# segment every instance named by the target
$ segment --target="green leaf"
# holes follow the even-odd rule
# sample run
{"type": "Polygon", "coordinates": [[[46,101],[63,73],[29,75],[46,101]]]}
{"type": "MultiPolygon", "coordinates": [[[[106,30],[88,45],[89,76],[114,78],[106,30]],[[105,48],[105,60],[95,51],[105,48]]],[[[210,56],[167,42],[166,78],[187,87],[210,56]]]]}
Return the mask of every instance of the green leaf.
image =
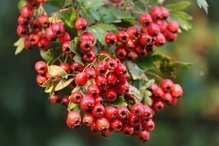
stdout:
{"type": "Polygon", "coordinates": [[[19,38],[14,44],[14,45],[16,48],[15,55],[19,54],[20,53],[24,50],[25,46],[24,45],[24,38],[19,38]]]}
{"type": "Polygon", "coordinates": [[[69,102],[67,110],[70,111],[74,110],[77,106],[77,104],[72,103],[74,102],[69,102]]]}
{"type": "Polygon", "coordinates": [[[88,28],[88,31],[92,33],[97,40],[103,45],[106,45],[105,41],[105,37],[108,32],[117,31],[117,27],[116,29],[115,25],[109,24],[100,23],[93,25],[88,28]]]}
{"type": "Polygon", "coordinates": [[[52,60],[53,58],[54,57],[50,54],[50,50],[46,51],[40,50],[40,54],[43,59],[43,60],[48,61],[52,60]]]}
{"type": "Polygon", "coordinates": [[[63,77],[63,78],[67,76],[67,74],[64,69],[59,66],[55,65],[50,65],[52,66],[48,66],[48,70],[49,74],[53,77],[63,77]]]}
{"type": "Polygon", "coordinates": [[[128,69],[134,81],[135,80],[139,80],[137,79],[142,80],[140,79],[147,81],[148,79],[144,73],[144,71],[140,68],[139,67],[137,64],[130,61],[128,61],[127,64],[128,69]]]}
{"type": "Polygon", "coordinates": [[[128,105],[125,100],[124,97],[125,96],[119,96],[115,102],[114,101],[113,105],[118,107],[121,106],[127,106],[128,105]]]}
{"type": "Polygon", "coordinates": [[[139,90],[135,87],[131,85],[130,86],[129,91],[129,95],[134,98],[134,99],[136,103],[140,103],[142,101],[143,97],[143,96],[139,90]]]}
{"type": "Polygon", "coordinates": [[[181,69],[185,70],[190,69],[192,64],[188,63],[180,62],[173,62],[175,63],[170,63],[169,66],[171,68],[177,69],[181,69]]]}
{"type": "Polygon", "coordinates": [[[71,6],[73,4],[73,0],[65,0],[64,6],[63,7],[71,6]]]}
{"type": "Polygon", "coordinates": [[[59,8],[64,6],[65,1],[63,0],[48,0],[48,4],[53,5],[51,6],[59,7],[59,8]]]}
{"type": "Polygon", "coordinates": [[[69,85],[71,84],[74,79],[75,78],[71,78],[69,79],[63,79],[56,85],[55,90],[55,91],[59,91],[65,88],[69,85]]]}
{"type": "Polygon", "coordinates": [[[207,14],[208,12],[208,6],[209,8],[208,4],[206,0],[196,0],[199,7],[204,9],[207,14]]]}
{"type": "Polygon", "coordinates": [[[188,1],[183,1],[181,2],[180,2],[173,4],[166,5],[166,6],[169,10],[171,12],[181,11],[186,9],[192,4],[188,1]]]}
{"type": "MultiPolygon", "coordinates": [[[[73,29],[74,27],[75,22],[77,18],[77,13],[75,9],[73,8],[69,8],[69,9],[61,11],[61,13],[59,15],[67,28],[69,29],[73,29]]],[[[77,30],[73,31],[76,32],[76,31],[77,30]]]]}
{"type": "Polygon", "coordinates": [[[152,101],[150,97],[151,97],[152,93],[150,91],[146,90],[144,92],[144,96],[142,101],[143,103],[144,104],[150,106],[152,105],[152,101]]]}
{"type": "Polygon", "coordinates": [[[88,9],[92,9],[96,10],[104,5],[104,4],[103,0],[84,0],[84,2],[83,2],[85,7],[88,9]]]}
{"type": "Polygon", "coordinates": [[[18,3],[18,9],[20,10],[26,5],[26,1],[24,0],[20,0],[18,3]]]}
{"type": "Polygon", "coordinates": [[[81,63],[83,63],[83,60],[80,53],[78,47],[79,42],[80,44],[80,39],[77,37],[75,37],[74,40],[72,40],[69,46],[69,47],[74,54],[75,56],[74,57],[74,61],[81,63]]]}

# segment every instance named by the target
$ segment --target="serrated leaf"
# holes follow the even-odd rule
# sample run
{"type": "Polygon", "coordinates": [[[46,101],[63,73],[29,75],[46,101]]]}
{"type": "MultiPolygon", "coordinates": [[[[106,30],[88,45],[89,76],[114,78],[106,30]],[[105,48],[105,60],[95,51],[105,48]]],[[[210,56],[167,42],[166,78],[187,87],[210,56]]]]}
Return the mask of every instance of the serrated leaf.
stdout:
{"type": "Polygon", "coordinates": [[[127,106],[128,105],[125,100],[124,97],[125,96],[119,96],[115,102],[114,101],[113,105],[118,107],[121,106],[127,106]]]}
{"type": "Polygon", "coordinates": [[[23,51],[25,47],[24,44],[24,38],[19,38],[14,44],[14,45],[16,48],[15,55],[17,55],[23,51]]]}
{"type": "Polygon", "coordinates": [[[59,91],[65,88],[69,85],[71,84],[74,79],[75,78],[71,78],[69,79],[63,79],[56,85],[55,90],[55,91],[59,91]]]}
{"type": "Polygon", "coordinates": [[[91,32],[94,36],[102,45],[106,45],[105,41],[105,37],[108,32],[117,31],[117,27],[116,29],[115,25],[111,24],[100,23],[93,25],[88,28],[88,31],[91,32]]]}
{"type": "Polygon", "coordinates": [[[67,74],[64,69],[59,66],[55,65],[50,65],[52,66],[48,66],[48,70],[49,74],[53,77],[63,77],[63,78],[67,76],[67,74]]]}
{"type": "Polygon", "coordinates": [[[204,9],[207,14],[208,14],[208,6],[209,8],[207,1],[205,0],[196,0],[199,7],[204,9]]]}
{"type": "Polygon", "coordinates": [[[192,24],[191,24],[190,20],[192,20],[192,16],[191,16],[188,14],[184,12],[180,11],[179,12],[175,12],[174,15],[175,20],[177,20],[182,28],[187,31],[192,28],[192,24]]]}
{"type": "Polygon", "coordinates": [[[144,72],[137,64],[130,61],[128,61],[127,64],[128,69],[134,81],[135,80],[139,80],[137,79],[142,80],[140,79],[147,81],[148,79],[144,73],[144,72]]]}
{"type": "Polygon", "coordinates": [[[139,90],[135,87],[131,85],[130,86],[129,91],[129,95],[134,98],[135,102],[138,103],[142,101],[143,97],[143,96],[139,90]]]}
{"type": "Polygon", "coordinates": [[[180,2],[172,4],[166,5],[166,6],[169,10],[171,12],[181,11],[184,10],[190,6],[192,4],[188,1],[184,1],[180,2]]]}

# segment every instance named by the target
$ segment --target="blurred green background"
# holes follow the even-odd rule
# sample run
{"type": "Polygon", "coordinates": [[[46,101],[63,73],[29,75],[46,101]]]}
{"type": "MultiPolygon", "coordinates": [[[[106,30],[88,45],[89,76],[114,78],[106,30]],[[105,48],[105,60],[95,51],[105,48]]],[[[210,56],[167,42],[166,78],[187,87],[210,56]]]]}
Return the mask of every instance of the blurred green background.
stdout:
{"type": "Polygon", "coordinates": [[[92,133],[87,129],[69,130],[65,125],[65,109],[61,106],[57,105],[55,106],[50,104],[47,99],[47,95],[43,93],[43,89],[37,86],[35,79],[34,64],[40,58],[37,50],[30,52],[26,51],[15,57],[13,44],[18,38],[16,34],[17,17],[19,13],[17,9],[17,1],[11,0],[0,0],[0,68],[0,146],[91,146],[89,145],[98,146],[144,146],[142,145],[152,146],[219,146],[219,52],[219,18],[219,8],[218,10],[219,1],[213,0],[208,0],[210,7],[208,16],[196,5],[195,0],[188,11],[193,15],[193,29],[180,35],[177,42],[171,46],[169,52],[176,59],[193,63],[192,69],[188,71],[184,71],[178,76],[177,81],[183,83],[185,90],[185,94],[181,101],[174,107],[167,108],[162,112],[156,115],[155,119],[156,125],[156,130],[152,132],[151,139],[147,144],[140,144],[136,138],[123,136],[119,134],[113,134],[108,138],[103,138],[98,135],[92,133]]]}

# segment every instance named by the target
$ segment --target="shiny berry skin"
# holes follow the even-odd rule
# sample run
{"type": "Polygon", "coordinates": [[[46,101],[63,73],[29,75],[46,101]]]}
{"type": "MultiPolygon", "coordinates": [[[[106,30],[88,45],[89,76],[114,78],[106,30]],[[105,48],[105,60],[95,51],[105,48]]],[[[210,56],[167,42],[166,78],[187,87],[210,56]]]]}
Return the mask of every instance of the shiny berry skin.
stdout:
{"type": "Polygon", "coordinates": [[[118,75],[126,74],[127,73],[127,69],[125,65],[121,63],[118,63],[116,68],[115,69],[115,73],[118,75]]]}
{"type": "Polygon", "coordinates": [[[150,138],[150,133],[149,132],[145,130],[146,131],[141,131],[137,133],[138,138],[139,137],[142,142],[147,142],[150,138]]]}
{"type": "Polygon", "coordinates": [[[165,20],[169,17],[170,14],[168,9],[164,7],[160,7],[160,10],[162,14],[161,13],[161,17],[164,21],[165,20]]]}
{"type": "Polygon", "coordinates": [[[177,21],[172,20],[172,21],[169,22],[167,26],[167,28],[170,32],[175,33],[177,33],[178,32],[180,27],[177,21]]]}
{"type": "Polygon", "coordinates": [[[96,123],[96,128],[100,131],[106,130],[109,129],[110,125],[109,120],[108,119],[104,117],[101,117],[97,119],[95,123],[96,123]]]}
{"type": "Polygon", "coordinates": [[[152,94],[156,92],[156,91],[159,86],[157,84],[153,83],[149,88],[149,89],[152,93],[152,94]]]}
{"type": "Polygon", "coordinates": [[[159,20],[155,22],[157,23],[155,24],[159,25],[160,29],[161,32],[164,33],[165,33],[167,26],[167,22],[162,20],[159,20]]]}
{"type": "Polygon", "coordinates": [[[73,62],[71,66],[72,71],[76,73],[78,73],[82,71],[83,71],[84,67],[81,63],[77,62],[73,62]]]}
{"type": "Polygon", "coordinates": [[[95,121],[95,116],[94,118],[93,114],[87,113],[85,114],[84,115],[82,119],[82,123],[86,126],[92,126],[93,125],[95,121]]]}
{"type": "Polygon", "coordinates": [[[141,119],[134,114],[132,112],[129,117],[129,121],[128,119],[130,125],[135,126],[139,125],[141,123],[141,119]]]}
{"type": "Polygon", "coordinates": [[[85,72],[87,75],[88,79],[92,79],[96,78],[96,70],[93,68],[87,68],[85,71],[85,72]]]}
{"type": "Polygon", "coordinates": [[[20,25],[24,25],[25,26],[29,24],[29,20],[28,20],[20,15],[17,20],[18,24],[20,25]]]}
{"type": "Polygon", "coordinates": [[[67,106],[69,102],[69,99],[67,95],[66,97],[62,98],[61,101],[62,105],[67,106]]]}
{"type": "Polygon", "coordinates": [[[113,73],[109,73],[109,75],[108,73],[106,78],[107,80],[107,84],[112,86],[117,84],[118,82],[117,76],[113,73]]]}
{"type": "Polygon", "coordinates": [[[148,106],[147,105],[143,105],[144,111],[144,115],[143,113],[142,120],[146,121],[144,120],[148,121],[147,120],[153,117],[154,113],[152,109],[148,106]]]}
{"type": "Polygon", "coordinates": [[[36,81],[38,85],[43,85],[47,80],[46,76],[45,76],[38,74],[36,77],[36,81]]]}
{"type": "Polygon", "coordinates": [[[94,133],[98,132],[99,131],[96,126],[96,125],[95,121],[90,127],[91,131],[94,133]]]}
{"type": "Polygon", "coordinates": [[[140,15],[140,24],[144,27],[148,27],[152,22],[152,18],[150,14],[144,13],[140,15]]]}
{"type": "Polygon", "coordinates": [[[105,88],[107,84],[107,78],[106,80],[105,76],[101,75],[98,75],[95,79],[96,84],[101,88],[105,88]]]}
{"type": "Polygon", "coordinates": [[[87,75],[85,73],[81,72],[82,73],[78,73],[75,78],[75,82],[77,85],[82,86],[85,84],[86,84],[87,80],[87,75]]]}
{"type": "Polygon", "coordinates": [[[97,84],[90,84],[87,88],[87,94],[94,97],[99,95],[100,94],[100,90],[97,84]]]}
{"type": "Polygon", "coordinates": [[[142,104],[138,103],[136,104],[134,104],[131,109],[131,113],[132,113],[138,117],[142,117],[144,113],[144,108],[142,104]]]}
{"type": "Polygon", "coordinates": [[[80,31],[82,30],[86,30],[88,26],[88,22],[85,18],[81,17],[79,19],[78,17],[75,23],[75,28],[80,31]]]}
{"type": "Polygon", "coordinates": [[[26,6],[24,6],[21,10],[20,12],[22,17],[24,18],[31,19],[34,15],[33,10],[32,10],[26,6]]]}
{"type": "Polygon", "coordinates": [[[135,62],[137,60],[138,56],[138,54],[134,51],[130,50],[132,51],[129,51],[127,55],[127,59],[133,61],[131,62],[135,62]]]}
{"type": "Polygon", "coordinates": [[[162,99],[164,102],[165,103],[169,105],[170,105],[173,99],[172,95],[169,93],[165,93],[162,98],[162,99]]]}
{"type": "Polygon", "coordinates": [[[87,112],[91,111],[95,105],[95,101],[93,97],[89,96],[85,95],[87,96],[83,96],[82,100],[81,98],[80,106],[82,111],[87,112]]]}
{"type": "Polygon", "coordinates": [[[54,33],[51,28],[47,28],[45,34],[45,35],[49,40],[53,40],[53,42],[56,38],[56,37],[54,33]]]}
{"type": "Polygon", "coordinates": [[[71,71],[71,66],[67,63],[64,63],[60,64],[60,67],[64,69],[67,74],[68,72],[68,75],[71,71]]]}
{"type": "Polygon", "coordinates": [[[126,108],[128,107],[121,106],[117,108],[117,115],[118,119],[124,120],[129,118],[130,113],[128,109],[126,108]]]}
{"type": "Polygon", "coordinates": [[[160,87],[166,92],[170,91],[170,90],[174,84],[172,81],[173,80],[167,79],[163,79],[160,84],[160,87]]]}
{"type": "Polygon", "coordinates": [[[91,50],[83,54],[83,60],[88,63],[92,63],[96,58],[96,55],[93,50],[91,50]]]}
{"type": "Polygon", "coordinates": [[[81,119],[82,121],[80,113],[76,111],[69,111],[67,116],[66,123],[69,128],[76,128],[80,126],[81,124],[81,119]]]}
{"type": "Polygon", "coordinates": [[[164,92],[162,88],[158,87],[153,94],[153,98],[158,99],[162,99],[162,98],[164,94],[164,92]]]}
{"type": "Polygon", "coordinates": [[[154,37],[158,35],[160,32],[160,28],[157,24],[153,23],[151,23],[148,28],[148,34],[154,37]]]}
{"type": "Polygon", "coordinates": [[[27,27],[22,25],[18,25],[16,30],[18,35],[22,37],[22,36],[26,36],[29,32],[27,27]]]}
{"type": "Polygon", "coordinates": [[[144,46],[149,45],[153,43],[153,38],[149,35],[147,33],[143,33],[142,35],[141,33],[140,41],[139,39],[140,44],[144,46]]]}
{"type": "Polygon", "coordinates": [[[40,15],[38,18],[38,21],[41,26],[45,28],[46,28],[50,25],[49,18],[47,15],[43,14],[44,15],[40,15]]]}
{"type": "Polygon", "coordinates": [[[134,26],[130,27],[129,27],[127,31],[128,34],[130,39],[133,40],[134,39],[138,39],[140,36],[140,29],[138,27],[134,26]]]}
{"type": "Polygon", "coordinates": [[[50,41],[45,37],[41,37],[39,41],[38,42],[38,46],[40,49],[45,51],[49,49],[50,45],[50,41]]]}
{"type": "Polygon", "coordinates": [[[116,68],[118,63],[117,62],[115,59],[109,59],[106,63],[106,67],[107,69],[112,71],[116,68]]]}
{"type": "Polygon", "coordinates": [[[180,98],[182,96],[183,92],[182,86],[178,84],[174,84],[171,89],[170,92],[171,90],[171,95],[176,98],[180,98]]]}
{"type": "Polygon", "coordinates": [[[122,46],[118,47],[117,46],[115,53],[117,58],[122,59],[120,60],[125,60],[126,58],[127,53],[126,49],[122,46]]]}
{"type": "Polygon", "coordinates": [[[29,39],[29,43],[33,46],[36,46],[37,45],[40,38],[41,37],[37,34],[30,34],[28,38],[29,39]]]}
{"type": "Polygon", "coordinates": [[[133,50],[135,47],[135,45],[131,39],[130,40],[129,38],[125,44],[126,49],[129,50],[133,50]]]}
{"type": "Polygon", "coordinates": [[[59,94],[57,93],[52,94],[49,98],[49,100],[52,104],[56,104],[60,102],[61,98],[59,94]]]}
{"type": "Polygon", "coordinates": [[[43,61],[38,61],[35,65],[35,69],[37,73],[42,75],[46,73],[48,69],[47,66],[47,64],[43,61]]]}
{"type": "Polygon", "coordinates": [[[153,105],[152,105],[155,111],[156,110],[158,112],[162,111],[164,108],[164,103],[161,101],[155,101],[157,102],[153,103],[153,105]]]}
{"type": "Polygon", "coordinates": [[[96,117],[98,117],[96,118],[100,117],[104,116],[105,112],[105,109],[103,105],[101,104],[96,104],[93,108],[92,110],[92,114],[96,117]]]}
{"type": "Polygon", "coordinates": [[[117,34],[117,38],[119,42],[124,43],[128,41],[129,37],[128,33],[125,31],[119,31],[117,34]]]}
{"type": "Polygon", "coordinates": [[[117,116],[117,109],[115,107],[111,106],[106,106],[105,109],[105,117],[110,120],[113,119],[115,119],[117,116]]]}
{"type": "Polygon", "coordinates": [[[128,124],[124,124],[122,128],[122,131],[125,135],[130,136],[134,134],[134,127],[128,124]]]}
{"type": "Polygon", "coordinates": [[[97,96],[93,99],[95,100],[95,104],[103,104],[103,99],[100,95],[98,96],[97,96]]]}
{"type": "Polygon", "coordinates": [[[105,96],[107,102],[114,102],[117,98],[117,94],[116,90],[112,89],[110,89],[106,91],[105,96]]]}
{"type": "Polygon", "coordinates": [[[117,38],[116,34],[112,33],[108,33],[105,37],[105,41],[109,46],[110,44],[110,46],[115,44],[116,42],[117,44],[117,38]]]}
{"type": "Polygon", "coordinates": [[[85,32],[81,34],[83,35],[80,36],[80,40],[83,41],[84,40],[88,40],[92,41],[93,44],[95,42],[95,38],[94,38],[93,34],[92,34],[89,32],[85,32]]]}
{"type": "Polygon", "coordinates": [[[152,119],[148,119],[150,120],[148,121],[142,125],[143,129],[147,131],[153,131],[155,128],[155,124],[153,120],[152,119]]]}
{"type": "Polygon", "coordinates": [[[126,93],[130,92],[129,91],[130,86],[128,82],[124,82],[126,83],[120,83],[118,86],[118,92],[121,94],[126,93]]]}
{"type": "Polygon", "coordinates": [[[166,39],[164,35],[161,33],[159,33],[154,39],[154,44],[158,47],[162,46],[166,43],[166,39]]]}
{"type": "Polygon", "coordinates": [[[33,32],[38,32],[42,29],[40,23],[36,20],[32,20],[30,25],[30,29],[31,28],[33,32]]]}
{"type": "Polygon", "coordinates": [[[151,17],[154,19],[152,20],[157,20],[162,19],[162,12],[160,8],[161,7],[153,7],[150,11],[151,17]]]}
{"type": "Polygon", "coordinates": [[[69,96],[70,101],[76,104],[80,104],[81,100],[83,97],[82,93],[78,91],[74,92],[69,96]]]}
{"type": "Polygon", "coordinates": [[[173,33],[168,30],[166,30],[164,34],[166,38],[167,41],[172,42],[176,40],[178,35],[176,34],[178,33],[173,33]]]}
{"type": "Polygon", "coordinates": [[[71,38],[68,32],[66,32],[63,34],[64,35],[58,38],[59,43],[64,44],[62,43],[69,42],[70,42],[71,38]]]}
{"type": "Polygon", "coordinates": [[[62,23],[60,22],[56,22],[51,25],[51,29],[55,35],[55,36],[59,37],[63,36],[63,35],[65,31],[65,29],[62,23]]]}
{"type": "Polygon", "coordinates": [[[106,73],[107,69],[106,63],[104,62],[98,62],[98,64],[96,66],[96,70],[97,74],[100,74],[104,75],[106,73]]]}
{"type": "Polygon", "coordinates": [[[87,52],[93,49],[94,47],[94,45],[92,41],[90,40],[82,40],[80,43],[80,47],[82,51],[87,52]]]}
{"type": "Polygon", "coordinates": [[[110,127],[111,127],[113,131],[120,132],[122,130],[123,124],[122,120],[117,119],[113,119],[110,123],[110,127]]]}

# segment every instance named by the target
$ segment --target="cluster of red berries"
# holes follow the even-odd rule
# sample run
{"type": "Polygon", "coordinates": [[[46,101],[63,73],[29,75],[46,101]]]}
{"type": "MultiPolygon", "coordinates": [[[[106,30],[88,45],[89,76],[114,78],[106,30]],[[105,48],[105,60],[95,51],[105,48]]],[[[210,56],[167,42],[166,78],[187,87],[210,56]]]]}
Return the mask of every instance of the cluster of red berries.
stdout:
{"type": "MultiPolygon", "coordinates": [[[[88,21],[82,17],[78,17],[74,25],[77,31],[78,37],[80,40],[76,47],[83,59],[83,63],[77,62],[73,59],[75,55],[71,49],[71,37],[61,21],[51,22],[47,14],[41,10],[41,5],[48,0],[26,0],[26,5],[21,9],[18,21],[17,32],[19,36],[24,38],[24,44],[26,49],[31,49],[36,47],[44,51],[48,50],[53,42],[61,44],[62,56],[67,57],[64,62],[60,59],[59,67],[68,75],[64,78],[70,77],[74,78],[68,86],[72,92],[69,95],[69,90],[66,90],[63,98],[61,91],[56,92],[51,95],[49,99],[52,104],[61,103],[69,108],[67,117],[66,123],[69,128],[76,128],[82,125],[90,126],[92,132],[99,132],[104,136],[109,136],[112,131],[119,132],[128,135],[135,135],[144,141],[148,141],[150,137],[150,132],[156,127],[152,119],[154,115],[154,111],[159,111],[163,109],[165,104],[172,105],[176,103],[179,98],[183,93],[182,87],[178,84],[173,83],[171,80],[167,79],[162,80],[160,86],[156,84],[152,84],[149,89],[152,93],[151,99],[153,104],[150,106],[142,104],[141,101],[133,103],[133,97],[129,94],[130,86],[129,82],[130,78],[129,71],[123,61],[128,60],[135,61],[138,57],[145,56],[153,51],[154,46],[160,47],[168,41],[174,41],[177,37],[179,29],[179,24],[175,21],[166,21],[169,16],[169,11],[164,7],[155,7],[151,9],[150,14],[145,13],[140,15],[140,21],[141,28],[134,26],[121,30],[116,34],[112,32],[108,33],[105,37],[105,42],[110,46],[116,45],[115,56],[105,51],[95,54],[94,49],[96,41],[93,35],[87,31],[88,25],[88,21]],[[127,106],[117,104],[117,102],[121,97],[127,105],[127,106]],[[105,58],[101,60],[99,59],[102,54],[105,58]],[[70,109],[69,105],[75,105],[70,109]],[[70,55],[71,59],[67,59],[70,55]]],[[[63,78],[58,76],[52,76],[49,71],[49,67],[45,61],[38,61],[35,65],[35,69],[37,73],[36,80],[38,85],[43,86],[51,79],[56,81],[63,78]]],[[[113,3],[118,3],[122,0],[109,0],[113,3]]]]}
{"type": "Polygon", "coordinates": [[[150,14],[146,13],[141,14],[140,17],[140,22],[141,28],[134,26],[130,27],[126,30],[122,30],[120,31],[116,34],[112,32],[107,34],[105,38],[105,41],[109,46],[117,44],[118,45],[115,52],[117,58],[121,60],[130,60],[134,61],[139,57],[144,56],[153,51],[153,47],[155,46],[159,47],[163,45],[168,41],[170,42],[175,40],[177,37],[179,29],[179,24],[175,21],[174,20],[167,22],[167,18],[169,17],[169,11],[167,8],[163,7],[153,7],[150,12],[150,14]]]}
{"type": "Polygon", "coordinates": [[[156,84],[155,83],[150,86],[150,88],[149,88],[152,93],[151,99],[152,101],[152,109],[158,112],[162,110],[164,108],[165,104],[170,105],[174,105],[182,95],[183,94],[183,90],[180,84],[175,84],[169,79],[165,79],[161,81],[160,86],[159,86],[156,84]]]}

